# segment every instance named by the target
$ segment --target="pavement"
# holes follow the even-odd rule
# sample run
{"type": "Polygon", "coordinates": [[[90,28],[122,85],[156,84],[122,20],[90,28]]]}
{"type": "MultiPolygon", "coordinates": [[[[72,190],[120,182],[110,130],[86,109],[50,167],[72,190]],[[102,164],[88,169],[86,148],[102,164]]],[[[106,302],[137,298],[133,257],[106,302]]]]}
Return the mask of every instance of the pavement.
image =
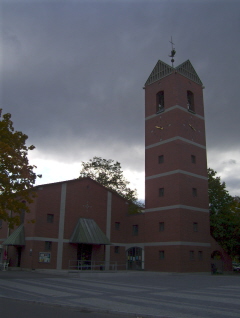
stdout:
{"type": "Polygon", "coordinates": [[[98,312],[99,317],[110,317],[119,314],[129,317],[194,318],[223,318],[240,317],[240,275],[212,275],[208,273],[185,274],[136,271],[102,272],[75,272],[48,270],[37,270],[33,271],[0,271],[0,298],[11,299],[64,307],[65,308],[74,308],[80,311],[98,312]]]}
{"type": "Polygon", "coordinates": [[[133,318],[137,316],[130,317],[129,314],[119,314],[111,312],[101,311],[90,309],[74,307],[54,305],[42,303],[34,302],[4,298],[0,298],[1,318],[37,318],[57,318],[94,318],[133,318]]]}

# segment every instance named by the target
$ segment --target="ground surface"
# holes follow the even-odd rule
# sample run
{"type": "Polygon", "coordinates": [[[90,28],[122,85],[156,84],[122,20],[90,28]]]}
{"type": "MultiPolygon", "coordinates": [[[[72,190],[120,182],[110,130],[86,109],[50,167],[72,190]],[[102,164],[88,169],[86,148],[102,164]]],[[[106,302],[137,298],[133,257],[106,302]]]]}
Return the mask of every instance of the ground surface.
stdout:
{"type": "Polygon", "coordinates": [[[240,317],[240,275],[181,274],[138,272],[96,273],[79,273],[81,274],[62,272],[61,274],[56,272],[18,271],[12,271],[4,272],[0,271],[0,302],[1,308],[9,307],[13,315],[8,312],[7,316],[1,310],[1,317],[15,317],[20,311],[25,313],[24,318],[32,317],[39,318],[31,312],[42,313],[39,317],[48,317],[47,313],[51,313],[50,317],[64,318],[68,316],[74,317],[100,317],[118,317],[119,312],[121,317],[141,317],[196,318],[223,318],[240,317]]]}

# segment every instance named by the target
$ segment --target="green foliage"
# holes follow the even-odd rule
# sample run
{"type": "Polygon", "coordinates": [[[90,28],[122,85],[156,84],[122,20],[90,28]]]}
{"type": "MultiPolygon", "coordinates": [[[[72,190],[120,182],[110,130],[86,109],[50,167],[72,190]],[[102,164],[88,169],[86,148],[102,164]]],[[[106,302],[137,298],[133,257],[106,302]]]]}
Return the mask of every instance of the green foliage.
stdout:
{"type": "Polygon", "coordinates": [[[217,172],[210,168],[208,170],[208,190],[210,206],[210,214],[215,214],[219,212],[217,211],[229,210],[229,206],[231,206],[233,202],[233,197],[230,196],[228,190],[227,192],[225,182],[221,182],[221,181],[220,177],[216,176],[217,172]]]}
{"type": "Polygon", "coordinates": [[[145,206],[144,205],[144,204],[138,201],[136,203],[132,202],[129,203],[128,208],[128,214],[132,215],[134,214],[138,214],[142,213],[143,210],[145,206]]]}
{"type": "MultiPolygon", "coordinates": [[[[32,170],[37,167],[29,165],[27,154],[29,150],[36,148],[32,145],[28,147],[25,145],[28,136],[18,131],[14,131],[13,123],[11,120],[11,114],[8,113],[3,115],[0,121],[0,219],[8,222],[10,227],[13,227],[20,224],[20,216],[23,210],[29,213],[29,209],[26,203],[32,203],[35,195],[31,190],[35,182],[37,176],[32,170]]],[[[38,177],[42,177],[39,174],[38,177]]]]}
{"type": "Polygon", "coordinates": [[[226,186],[217,175],[216,171],[208,168],[208,177],[210,212],[210,222],[211,234],[216,240],[230,256],[234,257],[235,256],[240,255],[240,244],[239,246],[240,238],[240,202],[239,198],[230,196],[228,191],[226,190],[226,186]]]}
{"type": "Polygon", "coordinates": [[[94,180],[98,182],[104,186],[116,192],[127,200],[136,203],[137,199],[136,190],[133,190],[128,187],[129,183],[123,176],[123,171],[121,170],[121,166],[119,162],[114,162],[114,160],[110,159],[109,160],[99,157],[95,157],[88,162],[82,162],[83,169],[80,172],[80,177],[89,177],[94,180]]]}

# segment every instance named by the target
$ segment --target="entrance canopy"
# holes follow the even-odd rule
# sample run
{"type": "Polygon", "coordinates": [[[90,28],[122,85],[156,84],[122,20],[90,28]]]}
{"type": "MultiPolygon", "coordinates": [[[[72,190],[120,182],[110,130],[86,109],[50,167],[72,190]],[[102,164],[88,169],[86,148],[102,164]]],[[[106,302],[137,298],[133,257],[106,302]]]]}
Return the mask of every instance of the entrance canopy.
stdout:
{"type": "Polygon", "coordinates": [[[70,243],[86,244],[107,245],[111,244],[109,240],[96,223],[93,219],[81,218],[78,221],[78,222],[70,239],[70,243]]]}
{"type": "Polygon", "coordinates": [[[10,235],[9,236],[2,244],[5,245],[9,245],[24,246],[25,244],[25,238],[24,225],[22,224],[10,235]]]}

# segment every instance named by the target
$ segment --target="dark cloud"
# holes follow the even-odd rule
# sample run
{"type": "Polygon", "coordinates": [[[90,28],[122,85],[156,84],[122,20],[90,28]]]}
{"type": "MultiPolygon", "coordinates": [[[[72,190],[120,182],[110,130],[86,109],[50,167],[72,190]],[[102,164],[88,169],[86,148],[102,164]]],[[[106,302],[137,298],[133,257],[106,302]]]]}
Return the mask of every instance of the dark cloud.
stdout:
{"type": "Polygon", "coordinates": [[[223,164],[225,165],[229,165],[227,164],[233,165],[237,164],[237,161],[233,159],[229,159],[228,161],[224,161],[223,164]]]}
{"type": "Polygon", "coordinates": [[[68,1],[47,1],[2,1],[2,58],[1,81],[1,104],[5,112],[12,113],[15,127],[29,135],[29,139],[45,157],[61,161],[76,161],[76,158],[90,158],[97,155],[118,160],[128,169],[143,171],[144,167],[144,92],[142,88],[158,59],[170,64],[170,39],[172,35],[177,50],[176,65],[190,59],[205,86],[204,93],[208,152],[218,152],[218,161],[222,162],[221,153],[231,151],[238,147],[240,130],[239,120],[240,110],[238,103],[238,88],[240,81],[240,65],[238,61],[240,54],[240,44],[237,40],[240,27],[240,1],[223,1],[68,1]]]}

